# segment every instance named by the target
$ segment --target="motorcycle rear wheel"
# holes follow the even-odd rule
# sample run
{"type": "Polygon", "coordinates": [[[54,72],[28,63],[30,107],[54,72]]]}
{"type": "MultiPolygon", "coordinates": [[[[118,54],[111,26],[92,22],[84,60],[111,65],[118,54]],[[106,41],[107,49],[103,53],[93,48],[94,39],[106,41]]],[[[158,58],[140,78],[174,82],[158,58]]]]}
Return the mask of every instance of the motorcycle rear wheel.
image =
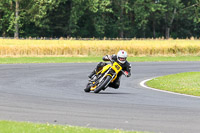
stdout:
{"type": "Polygon", "coordinates": [[[97,87],[94,91],[94,93],[98,93],[102,90],[104,89],[107,84],[111,79],[111,76],[107,76],[100,84],[98,87],[97,85],[97,87]]]}

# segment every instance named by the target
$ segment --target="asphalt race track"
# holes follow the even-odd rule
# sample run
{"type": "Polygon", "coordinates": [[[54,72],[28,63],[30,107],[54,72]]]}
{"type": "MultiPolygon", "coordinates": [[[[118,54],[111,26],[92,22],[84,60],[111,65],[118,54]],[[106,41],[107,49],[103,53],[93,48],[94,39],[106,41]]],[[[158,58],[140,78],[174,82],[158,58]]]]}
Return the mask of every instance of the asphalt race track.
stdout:
{"type": "Polygon", "coordinates": [[[161,92],[144,88],[140,86],[140,82],[146,79],[159,76],[183,72],[200,71],[200,62],[146,62],[142,63],[132,63],[132,75],[130,78],[122,77],[120,88],[116,90],[111,88],[98,94],[90,93],[85,93],[83,90],[88,80],[87,76],[98,63],[74,63],[52,64],[4,64],[0,65],[0,120],[4,120],[27,121],[43,123],[64,124],[88,127],[115,129],[116,128],[126,130],[149,131],[157,133],[200,133],[200,98],[196,98],[161,92]]]}

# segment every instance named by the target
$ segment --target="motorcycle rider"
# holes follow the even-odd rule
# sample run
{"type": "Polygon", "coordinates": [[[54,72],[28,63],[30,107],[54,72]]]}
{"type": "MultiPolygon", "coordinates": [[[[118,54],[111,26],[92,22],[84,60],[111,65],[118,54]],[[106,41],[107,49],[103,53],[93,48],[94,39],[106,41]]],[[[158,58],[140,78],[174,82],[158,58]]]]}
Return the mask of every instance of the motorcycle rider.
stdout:
{"type": "MultiPolygon", "coordinates": [[[[127,77],[130,77],[131,75],[131,64],[126,60],[128,55],[127,56],[127,52],[123,50],[121,50],[116,54],[118,55],[112,54],[114,55],[107,55],[102,58],[104,61],[108,61],[113,60],[117,62],[117,63],[121,65],[122,69],[125,72],[123,73],[122,71],[118,73],[118,75],[115,81],[114,82],[109,84],[108,86],[113,88],[118,89],[120,85],[120,79],[122,74],[123,74],[127,77]]],[[[94,75],[100,71],[103,67],[107,65],[107,63],[103,62],[99,62],[97,66],[88,77],[91,79],[93,75],[94,75]]]]}

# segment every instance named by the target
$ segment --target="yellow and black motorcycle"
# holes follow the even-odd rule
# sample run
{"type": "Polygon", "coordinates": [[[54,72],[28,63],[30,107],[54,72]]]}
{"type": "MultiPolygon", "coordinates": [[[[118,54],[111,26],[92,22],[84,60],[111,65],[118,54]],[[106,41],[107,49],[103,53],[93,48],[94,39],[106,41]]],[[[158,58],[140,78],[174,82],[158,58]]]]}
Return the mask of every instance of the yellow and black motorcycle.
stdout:
{"type": "Polygon", "coordinates": [[[119,72],[122,71],[124,74],[124,70],[123,72],[121,65],[115,61],[111,60],[109,61],[112,63],[105,66],[93,76],[89,82],[84,90],[86,92],[94,91],[94,93],[98,93],[102,90],[105,90],[108,86],[110,83],[114,82],[117,77],[119,72]]]}

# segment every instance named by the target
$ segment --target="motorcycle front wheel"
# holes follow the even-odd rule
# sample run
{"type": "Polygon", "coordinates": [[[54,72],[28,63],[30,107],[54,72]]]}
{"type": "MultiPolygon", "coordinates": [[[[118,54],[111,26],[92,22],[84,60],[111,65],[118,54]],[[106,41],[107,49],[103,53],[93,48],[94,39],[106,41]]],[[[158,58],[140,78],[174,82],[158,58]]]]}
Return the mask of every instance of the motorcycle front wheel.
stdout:
{"type": "Polygon", "coordinates": [[[94,93],[98,93],[102,90],[104,89],[108,82],[110,82],[111,78],[111,76],[106,76],[103,80],[99,85],[100,86],[96,86],[98,87],[94,90],[94,93]]]}
{"type": "Polygon", "coordinates": [[[86,86],[87,87],[83,90],[86,92],[90,92],[90,89],[91,87],[89,82],[86,86]]]}

